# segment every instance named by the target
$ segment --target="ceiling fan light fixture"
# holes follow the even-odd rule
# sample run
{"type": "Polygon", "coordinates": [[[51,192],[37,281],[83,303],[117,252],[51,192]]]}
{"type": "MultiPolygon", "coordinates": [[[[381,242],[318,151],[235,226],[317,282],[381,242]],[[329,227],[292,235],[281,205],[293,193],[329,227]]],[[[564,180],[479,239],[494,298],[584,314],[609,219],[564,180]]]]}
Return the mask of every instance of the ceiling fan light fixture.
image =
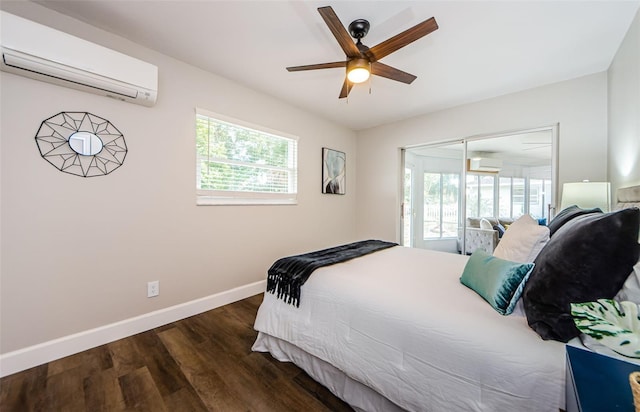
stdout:
{"type": "Polygon", "coordinates": [[[347,76],[348,80],[352,83],[360,83],[364,82],[368,80],[370,76],[370,64],[367,59],[359,58],[350,60],[347,64],[347,76]]]}

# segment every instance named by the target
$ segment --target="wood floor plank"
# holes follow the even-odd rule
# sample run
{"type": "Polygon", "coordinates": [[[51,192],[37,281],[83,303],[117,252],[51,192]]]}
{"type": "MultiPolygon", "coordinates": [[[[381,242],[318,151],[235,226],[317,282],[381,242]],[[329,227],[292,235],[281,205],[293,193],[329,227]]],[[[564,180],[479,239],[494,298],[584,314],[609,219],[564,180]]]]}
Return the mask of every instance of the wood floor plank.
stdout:
{"type": "Polygon", "coordinates": [[[49,363],[48,376],[51,377],[55,375],[72,369],[76,369],[76,373],[84,375],[85,377],[97,372],[113,367],[111,356],[105,344],[98,347],[54,361],[49,363]]]}
{"type": "Polygon", "coordinates": [[[113,360],[110,352],[106,344],[99,346],[86,352],[92,352],[96,358],[98,362],[100,369],[104,371],[104,370],[113,369],[113,360]]]}
{"type": "Polygon", "coordinates": [[[312,410],[320,411],[325,410],[322,404],[315,399],[301,393],[290,380],[279,379],[271,364],[265,361],[261,355],[248,351],[237,357],[227,356],[219,356],[218,352],[214,351],[211,345],[202,344],[197,346],[200,352],[200,356],[208,363],[214,366],[216,371],[225,378],[225,380],[241,399],[245,399],[249,408],[256,411],[263,410],[267,411],[280,410],[312,410]],[[284,393],[288,396],[273,396],[279,393],[284,393]]]}
{"type": "MultiPolygon", "coordinates": [[[[197,411],[202,410],[206,410],[206,407],[183,373],[178,364],[168,351],[155,331],[151,331],[134,336],[137,348],[144,358],[152,377],[164,399],[168,410],[173,411],[192,410],[197,411]],[[176,403],[181,406],[176,410],[176,403]]],[[[169,330],[173,328],[163,330],[169,330]]]]}
{"type": "MultiPolygon", "coordinates": [[[[274,410],[334,411],[351,411],[351,408],[328,392],[322,394],[336,399],[337,408],[327,408],[327,403],[313,393],[298,385],[296,381],[288,378],[281,375],[276,367],[266,358],[271,356],[254,352],[244,358],[242,363],[246,365],[248,370],[252,370],[256,379],[253,383],[253,388],[259,388],[263,396],[281,392],[287,394],[287,396],[276,398],[277,406],[274,410]],[[300,391],[301,387],[306,391],[300,391]]],[[[297,368],[298,375],[301,374],[308,377],[306,373],[297,368]]]]}
{"type": "Polygon", "coordinates": [[[145,366],[144,359],[142,355],[139,352],[135,344],[134,337],[130,337],[109,343],[107,346],[110,353],[114,369],[119,376],[125,375],[141,368],[145,366]]]}
{"type": "Polygon", "coordinates": [[[83,382],[85,380],[80,372],[82,365],[74,368],[63,371],[47,378],[46,399],[46,406],[48,410],[57,411],[81,411],[86,410],[85,405],[83,382]]]}
{"type": "Polygon", "coordinates": [[[48,370],[48,376],[50,377],[64,372],[68,370],[77,368],[83,366],[83,353],[79,354],[72,355],[67,357],[50,362],[48,370]]]}
{"type": "Polygon", "coordinates": [[[4,411],[5,406],[9,411],[23,411],[25,412],[45,410],[46,402],[46,388],[48,369],[49,364],[44,364],[27,370],[21,373],[11,375],[0,380],[0,410],[4,411]]]}
{"type": "Polygon", "coordinates": [[[258,333],[253,328],[253,322],[249,325],[242,325],[230,314],[231,309],[224,307],[219,314],[212,311],[204,313],[196,318],[193,322],[202,322],[214,332],[211,335],[213,341],[217,341],[224,348],[226,352],[235,356],[245,355],[251,352],[251,347],[258,333]]]}
{"type": "Polygon", "coordinates": [[[169,395],[164,397],[166,408],[170,411],[193,412],[205,412],[208,410],[206,406],[191,387],[181,389],[169,395]]]}
{"type": "Polygon", "coordinates": [[[119,377],[119,381],[126,409],[124,411],[151,412],[167,412],[164,401],[147,367],[143,367],[119,377]]]}
{"type": "Polygon", "coordinates": [[[184,319],[176,325],[182,332],[191,342],[198,343],[205,341],[212,332],[206,325],[202,325],[194,320],[199,319],[199,315],[184,319]]]}
{"type": "Polygon", "coordinates": [[[191,320],[192,322],[201,324],[204,327],[210,328],[211,332],[207,343],[212,343],[218,346],[219,349],[232,356],[241,356],[250,352],[252,343],[255,340],[254,331],[239,325],[229,318],[226,311],[222,311],[217,314],[206,313],[191,320]]]}
{"type": "Polygon", "coordinates": [[[176,322],[172,323],[0,379],[0,412],[43,412],[52,411],[95,412],[162,411],[181,412],[224,411],[279,412],[300,411],[311,412],[351,412],[351,408],[313,380],[295,365],[275,360],[268,354],[252,352],[251,347],[257,335],[253,327],[257,310],[263,299],[261,294],[176,322]]]}
{"type": "Polygon", "coordinates": [[[209,410],[243,410],[244,406],[244,402],[240,399],[236,397],[225,381],[201,356],[199,352],[178,328],[173,329],[161,332],[159,336],[168,350],[179,365],[182,371],[209,410]]]}
{"type": "Polygon", "coordinates": [[[144,363],[149,370],[160,392],[164,396],[169,395],[177,391],[190,385],[180,368],[155,332],[151,331],[131,337],[138,351],[144,360],[144,363]]]}
{"type": "Polygon", "coordinates": [[[99,373],[93,374],[85,378],[83,382],[83,391],[85,399],[85,403],[86,411],[104,412],[115,411],[123,411],[126,407],[123,396],[118,377],[114,369],[110,368],[99,373]]]}
{"type": "Polygon", "coordinates": [[[255,299],[255,297],[250,298],[237,302],[237,304],[228,305],[225,307],[228,311],[229,315],[238,321],[242,324],[247,326],[253,329],[253,324],[254,324],[257,312],[259,306],[262,302],[262,295],[258,295],[261,297],[259,299],[255,299]]]}

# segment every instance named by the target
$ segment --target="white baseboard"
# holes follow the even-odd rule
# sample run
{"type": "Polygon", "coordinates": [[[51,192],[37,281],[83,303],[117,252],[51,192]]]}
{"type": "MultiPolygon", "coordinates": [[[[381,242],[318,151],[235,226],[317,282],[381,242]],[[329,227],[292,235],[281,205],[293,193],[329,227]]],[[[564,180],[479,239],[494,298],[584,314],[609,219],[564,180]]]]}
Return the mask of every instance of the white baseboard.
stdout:
{"type": "Polygon", "coordinates": [[[263,280],[188,302],[152,312],[132,318],[67,336],[0,355],[0,378],[9,375],[111,342],[204,312],[264,292],[266,288],[266,280],[263,280]]]}

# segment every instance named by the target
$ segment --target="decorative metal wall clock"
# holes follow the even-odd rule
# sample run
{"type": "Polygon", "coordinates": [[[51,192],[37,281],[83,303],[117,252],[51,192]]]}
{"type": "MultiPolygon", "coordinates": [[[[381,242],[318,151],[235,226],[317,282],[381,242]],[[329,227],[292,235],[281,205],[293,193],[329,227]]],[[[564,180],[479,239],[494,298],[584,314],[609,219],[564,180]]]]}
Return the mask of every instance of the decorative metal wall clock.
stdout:
{"type": "Polygon", "coordinates": [[[127,153],[127,147],[122,133],[106,119],[86,112],[62,112],[43,121],[35,137],[36,142],[43,158],[61,171],[79,176],[88,177],[107,175],[122,165],[127,153]]]}

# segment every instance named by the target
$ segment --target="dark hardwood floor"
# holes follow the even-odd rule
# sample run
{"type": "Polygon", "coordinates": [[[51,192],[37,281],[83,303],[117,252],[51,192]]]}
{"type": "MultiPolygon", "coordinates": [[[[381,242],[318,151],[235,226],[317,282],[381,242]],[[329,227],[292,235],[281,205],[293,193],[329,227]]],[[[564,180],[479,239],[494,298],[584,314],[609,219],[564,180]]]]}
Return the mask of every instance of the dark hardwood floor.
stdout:
{"type": "Polygon", "coordinates": [[[350,407],[334,396],[293,364],[279,362],[267,354],[252,352],[250,348],[257,334],[253,329],[256,311],[263,298],[261,294],[238,302],[46,364],[0,379],[0,412],[53,411],[166,411],[170,412],[195,411],[351,411],[350,407]]]}

